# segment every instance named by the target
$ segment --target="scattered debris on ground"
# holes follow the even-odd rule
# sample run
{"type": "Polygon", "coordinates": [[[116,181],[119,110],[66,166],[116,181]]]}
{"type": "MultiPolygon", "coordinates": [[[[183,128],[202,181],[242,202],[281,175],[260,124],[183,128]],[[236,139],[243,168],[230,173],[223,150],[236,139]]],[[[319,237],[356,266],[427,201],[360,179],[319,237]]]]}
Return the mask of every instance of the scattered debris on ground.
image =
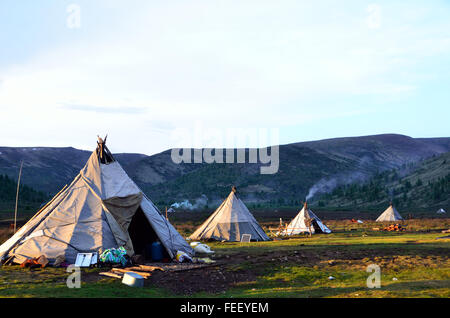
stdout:
{"type": "Polygon", "coordinates": [[[101,272],[98,274],[115,278],[122,278],[124,274],[129,272],[141,275],[144,279],[148,279],[155,271],[168,272],[173,272],[184,271],[202,268],[209,266],[209,264],[199,263],[153,263],[150,265],[139,265],[130,267],[122,268],[113,268],[108,272],[101,272]]]}
{"type": "Polygon", "coordinates": [[[108,272],[101,272],[99,273],[100,275],[112,277],[117,278],[122,278],[125,273],[131,272],[140,275],[144,278],[146,279],[150,276],[152,272],[157,270],[164,271],[163,267],[158,266],[140,265],[136,266],[123,268],[113,268],[108,272]]]}
{"type": "Polygon", "coordinates": [[[392,224],[383,228],[383,231],[396,231],[398,232],[402,231],[406,231],[406,228],[401,226],[400,224],[392,224]]]}

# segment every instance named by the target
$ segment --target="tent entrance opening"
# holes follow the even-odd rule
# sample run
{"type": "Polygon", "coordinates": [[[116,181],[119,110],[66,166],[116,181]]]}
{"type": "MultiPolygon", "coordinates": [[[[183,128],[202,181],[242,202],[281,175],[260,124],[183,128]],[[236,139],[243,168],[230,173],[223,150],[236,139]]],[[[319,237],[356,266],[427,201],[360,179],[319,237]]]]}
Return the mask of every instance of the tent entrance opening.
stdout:
{"type": "Polygon", "coordinates": [[[315,233],[321,233],[323,232],[316,220],[315,219],[312,223],[312,225],[314,229],[315,233]]]}
{"type": "MultiPolygon", "coordinates": [[[[156,233],[150,224],[140,206],[132,218],[128,230],[133,245],[134,251],[136,255],[141,255],[147,260],[152,260],[152,255],[151,250],[153,242],[158,242],[160,241],[156,233]]],[[[162,247],[163,251],[163,258],[171,259],[168,254],[164,247],[162,247]]]]}

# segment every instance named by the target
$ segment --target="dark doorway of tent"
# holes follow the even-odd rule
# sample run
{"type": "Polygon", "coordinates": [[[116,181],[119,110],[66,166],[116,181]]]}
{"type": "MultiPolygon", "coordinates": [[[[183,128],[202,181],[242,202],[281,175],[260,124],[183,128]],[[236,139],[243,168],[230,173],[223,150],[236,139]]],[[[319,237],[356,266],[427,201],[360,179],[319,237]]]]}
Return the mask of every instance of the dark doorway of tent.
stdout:
{"type": "Polygon", "coordinates": [[[128,231],[132,242],[135,255],[140,255],[147,262],[153,262],[170,261],[170,256],[160,241],[156,233],[140,207],[139,207],[132,219],[129,226],[128,231]]]}
{"type": "Polygon", "coordinates": [[[323,233],[323,232],[318,223],[316,220],[313,220],[312,225],[314,229],[314,232],[317,233],[323,233]]]}

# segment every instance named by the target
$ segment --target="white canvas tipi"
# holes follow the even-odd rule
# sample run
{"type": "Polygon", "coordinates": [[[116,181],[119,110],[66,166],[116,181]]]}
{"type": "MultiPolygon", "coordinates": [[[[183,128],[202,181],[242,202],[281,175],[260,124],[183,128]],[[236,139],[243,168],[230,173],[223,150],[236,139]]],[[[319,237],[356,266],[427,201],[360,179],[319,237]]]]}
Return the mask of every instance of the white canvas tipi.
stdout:
{"type": "Polygon", "coordinates": [[[324,225],[320,219],[308,208],[307,202],[305,202],[303,207],[301,211],[297,215],[289,224],[286,228],[277,234],[286,235],[294,235],[299,234],[303,232],[312,233],[310,234],[319,233],[331,233],[331,231],[328,227],[324,225]],[[311,225],[307,227],[307,222],[305,223],[309,218],[311,221],[311,225]]]}
{"type": "Polygon", "coordinates": [[[435,213],[440,214],[446,214],[446,211],[442,208],[441,208],[435,213]]]}
{"type": "Polygon", "coordinates": [[[393,221],[404,220],[395,208],[392,203],[391,203],[389,207],[376,219],[376,222],[393,221]]]}
{"type": "Polygon", "coordinates": [[[242,201],[236,196],[236,189],[235,186],[227,198],[205,222],[190,236],[190,240],[198,240],[241,241],[243,234],[251,234],[251,240],[260,241],[267,241],[271,239],[269,238],[242,201]]]}
{"type": "Polygon", "coordinates": [[[124,246],[130,256],[143,253],[150,244],[159,240],[170,258],[174,258],[179,250],[193,255],[194,251],[132,180],[113,157],[105,145],[103,140],[99,139],[98,147],[92,154],[84,167],[69,186],[65,187],[16,233],[0,247],[0,259],[2,263],[8,262],[21,263],[27,259],[45,255],[52,265],[57,256],[63,255],[68,263],[74,263],[78,252],[100,252],[108,248],[116,248],[124,246]]]}

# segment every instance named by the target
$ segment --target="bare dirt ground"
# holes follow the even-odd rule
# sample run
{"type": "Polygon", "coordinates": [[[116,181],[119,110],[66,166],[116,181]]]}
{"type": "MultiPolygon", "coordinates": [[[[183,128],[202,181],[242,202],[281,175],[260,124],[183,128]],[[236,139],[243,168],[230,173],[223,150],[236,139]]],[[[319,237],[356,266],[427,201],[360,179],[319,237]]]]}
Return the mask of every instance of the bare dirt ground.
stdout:
{"type": "Polygon", "coordinates": [[[239,283],[249,281],[255,280],[256,276],[251,270],[228,271],[224,264],[217,264],[197,269],[193,269],[184,271],[172,272],[167,271],[163,272],[158,271],[152,274],[144,285],[149,286],[160,287],[162,286],[177,295],[188,295],[199,292],[216,293],[224,292],[231,287],[239,283]]]}
{"type": "Polygon", "coordinates": [[[370,264],[375,263],[387,269],[399,269],[412,268],[419,265],[433,267],[449,265],[448,248],[415,251],[413,255],[403,249],[394,249],[388,250],[384,248],[364,250],[349,250],[344,247],[338,247],[331,250],[323,249],[300,249],[285,251],[274,251],[252,255],[246,252],[240,252],[229,255],[220,255],[214,258],[218,263],[201,268],[174,272],[169,270],[154,272],[146,282],[146,286],[163,286],[175,294],[182,295],[188,295],[200,292],[204,292],[217,294],[225,291],[232,287],[255,281],[259,275],[264,275],[270,268],[288,266],[302,266],[318,268],[333,266],[341,266],[358,270],[363,270],[370,264]]]}

